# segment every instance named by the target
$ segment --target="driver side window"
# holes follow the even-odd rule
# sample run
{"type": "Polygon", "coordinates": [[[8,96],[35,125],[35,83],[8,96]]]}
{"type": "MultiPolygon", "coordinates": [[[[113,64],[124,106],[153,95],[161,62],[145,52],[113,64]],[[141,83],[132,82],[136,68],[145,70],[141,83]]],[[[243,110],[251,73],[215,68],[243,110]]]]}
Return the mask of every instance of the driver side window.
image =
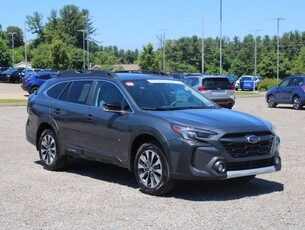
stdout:
{"type": "Polygon", "coordinates": [[[285,87],[289,85],[289,81],[292,79],[286,79],[282,81],[279,85],[279,87],[285,87]]]}
{"type": "Polygon", "coordinates": [[[109,82],[99,81],[97,84],[94,94],[93,99],[93,106],[97,107],[104,108],[106,104],[119,104],[123,110],[127,111],[131,111],[130,107],[122,94],[118,88],[113,84],[109,82]]]}

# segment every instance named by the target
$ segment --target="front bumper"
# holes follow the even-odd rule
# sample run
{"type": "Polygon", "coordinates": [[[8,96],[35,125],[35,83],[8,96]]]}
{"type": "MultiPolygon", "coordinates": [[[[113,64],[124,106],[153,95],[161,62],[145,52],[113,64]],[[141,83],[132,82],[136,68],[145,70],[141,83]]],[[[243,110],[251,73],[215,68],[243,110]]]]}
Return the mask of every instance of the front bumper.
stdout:
{"type": "Polygon", "coordinates": [[[240,177],[256,175],[270,173],[277,171],[276,168],[277,167],[271,166],[267,167],[253,169],[245,170],[230,171],[227,171],[227,179],[240,177]]]}
{"type": "MultiPolygon", "coordinates": [[[[271,141],[270,148],[265,153],[257,155],[251,154],[247,155],[240,153],[239,155],[230,153],[225,149],[220,141],[216,141],[212,144],[208,143],[194,143],[185,141],[180,148],[177,148],[177,152],[170,155],[175,156],[180,156],[171,159],[172,177],[176,179],[187,180],[221,180],[240,177],[263,174],[275,172],[281,170],[281,160],[279,152],[279,139],[276,135],[271,141]],[[218,167],[220,163],[222,167],[218,167]]],[[[177,142],[174,146],[178,146],[177,142]]],[[[262,147],[266,148],[266,144],[262,147]]]]}

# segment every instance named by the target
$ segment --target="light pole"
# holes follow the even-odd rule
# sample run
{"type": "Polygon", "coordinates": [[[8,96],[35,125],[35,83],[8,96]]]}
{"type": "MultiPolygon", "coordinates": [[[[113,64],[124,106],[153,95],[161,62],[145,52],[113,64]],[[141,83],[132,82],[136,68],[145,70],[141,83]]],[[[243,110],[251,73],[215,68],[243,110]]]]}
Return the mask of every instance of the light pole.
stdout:
{"type": "Polygon", "coordinates": [[[90,68],[90,49],[89,45],[90,47],[89,40],[89,15],[87,14],[83,16],[85,21],[86,33],[87,31],[86,38],[87,54],[87,66],[89,70],[90,68]]]}
{"type": "Polygon", "coordinates": [[[250,31],[254,31],[254,39],[255,47],[254,54],[255,52],[254,57],[254,70],[255,68],[254,73],[255,77],[257,74],[257,40],[256,42],[257,32],[262,30],[258,29],[255,29],[257,30],[252,30],[250,31]]]}
{"type": "Polygon", "coordinates": [[[13,62],[12,66],[14,67],[14,60],[15,62],[14,57],[14,34],[16,34],[16,32],[9,32],[8,34],[12,36],[11,40],[12,44],[12,62],[13,62]]]}
{"type": "Polygon", "coordinates": [[[27,53],[27,46],[26,31],[26,23],[24,23],[24,52],[25,58],[26,70],[28,68],[27,53]]]}
{"type": "Polygon", "coordinates": [[[201,72],[204,73],[204,17],[202,20],[202,61],[201,72]]]}
{"type": "Polygon", "coordinates": [[[165,71],[166,71],[166,64],[165,49],[165,42],[166,36],[165,31],[166,33],[167,29],[161,29],[159,30],[163,32],[162,33],[159,37],[158,35],[158,38],[160,41],[162,52],[162,70],[165,71]]]}
{"type": "Polygon", "coordinates": [[[279,18],[274,18],[274,20],[277,20],[277,80],[279,80],[279,21],[282,20],[286,20],[283,18],[277,17],[279,18]]]}
{"type": "Polygon", "coordinates": [[[222,72],[222,0],[220,0],[220,75],[222,72]]]}
{"type": "Polygon", "coordinates": [[[85,62],[86,64],[85,50],[85,34],[86,30],[79,30],[77,31],[82,32],[83,36],[83,69],[85,69],[85,64],[86,66],[85,62]]]}

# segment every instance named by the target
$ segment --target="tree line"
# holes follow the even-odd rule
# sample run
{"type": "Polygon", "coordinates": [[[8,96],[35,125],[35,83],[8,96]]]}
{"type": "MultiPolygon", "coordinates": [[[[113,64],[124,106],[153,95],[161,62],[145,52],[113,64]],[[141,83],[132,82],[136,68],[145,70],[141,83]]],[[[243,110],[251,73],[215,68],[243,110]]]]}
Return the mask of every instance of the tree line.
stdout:
{"type": "MultiPolygon", "coordinates": [[[[33,67],[42,68],[75,69],[87,68],[95,64],[104,69],[115,69],[120,64],[138,64],[141,69],[159,69],[171,72],[201,72],[202,66],[202,52],[204,55],[204,73],[220,73],[220,38],[205,38],[203,43],[201,38],[197,36],[187,37],[182,37],[178,39],[171,39],[160,42],[160,47],[155,47],[150,43],[143,46],[143,50],[126,50],[120,49],[116,46],[103,46],[91,38],[96,31],[88,10],[80,8],[74,5],[66,5],[58,11],[51,10],[46,23],[43,23],[43,16],[38,11],[26,17],[26,23],[27,33],[35,34],[36,38],[28,42],[26,49],[25,48],[25,34],[21,28],[11,25],[5,31],[0,24],[0,66],[13,66],[12,49],[14,45],[14,64],[25,60],[25,51],[26,51],[27,60],[31,62],[33,67]],[[204,43],[204,52],[201,50],[204,43]]],[[[265,77],[274,78],[277,74],[277,36],[271,37],[267,35],[263,37],[249,34],[242,39],[235,37],[231,40],[226,37],[222,37],[222,73],[234,74],[238,76],[245,74],[255,74],[255,52],[257,74],[265,77]]],[[[299,73],[305,73],[305,32],[291,31],[283,34],[279,39],[280,48],[279,57],[279,77],[283,78],[289,75],[299,73]]]]}

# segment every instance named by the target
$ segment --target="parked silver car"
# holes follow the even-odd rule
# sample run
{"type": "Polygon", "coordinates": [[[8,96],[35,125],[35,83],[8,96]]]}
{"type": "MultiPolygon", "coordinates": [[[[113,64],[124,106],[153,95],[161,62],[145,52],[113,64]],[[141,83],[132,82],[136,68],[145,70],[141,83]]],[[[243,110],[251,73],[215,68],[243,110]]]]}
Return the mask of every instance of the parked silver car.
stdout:
{"type": "Polygon", "coordinates": [[[235,103],[235,91],[234,86],[226,76],[220,75],[196,75],[198,76],[194,76],[186,77],[183,82],[188,85],[192,87],[194,89],[200,92],[205,96],[216,103],[217,104],[223,107],[229,108],[231,109],[235,103]]]}

